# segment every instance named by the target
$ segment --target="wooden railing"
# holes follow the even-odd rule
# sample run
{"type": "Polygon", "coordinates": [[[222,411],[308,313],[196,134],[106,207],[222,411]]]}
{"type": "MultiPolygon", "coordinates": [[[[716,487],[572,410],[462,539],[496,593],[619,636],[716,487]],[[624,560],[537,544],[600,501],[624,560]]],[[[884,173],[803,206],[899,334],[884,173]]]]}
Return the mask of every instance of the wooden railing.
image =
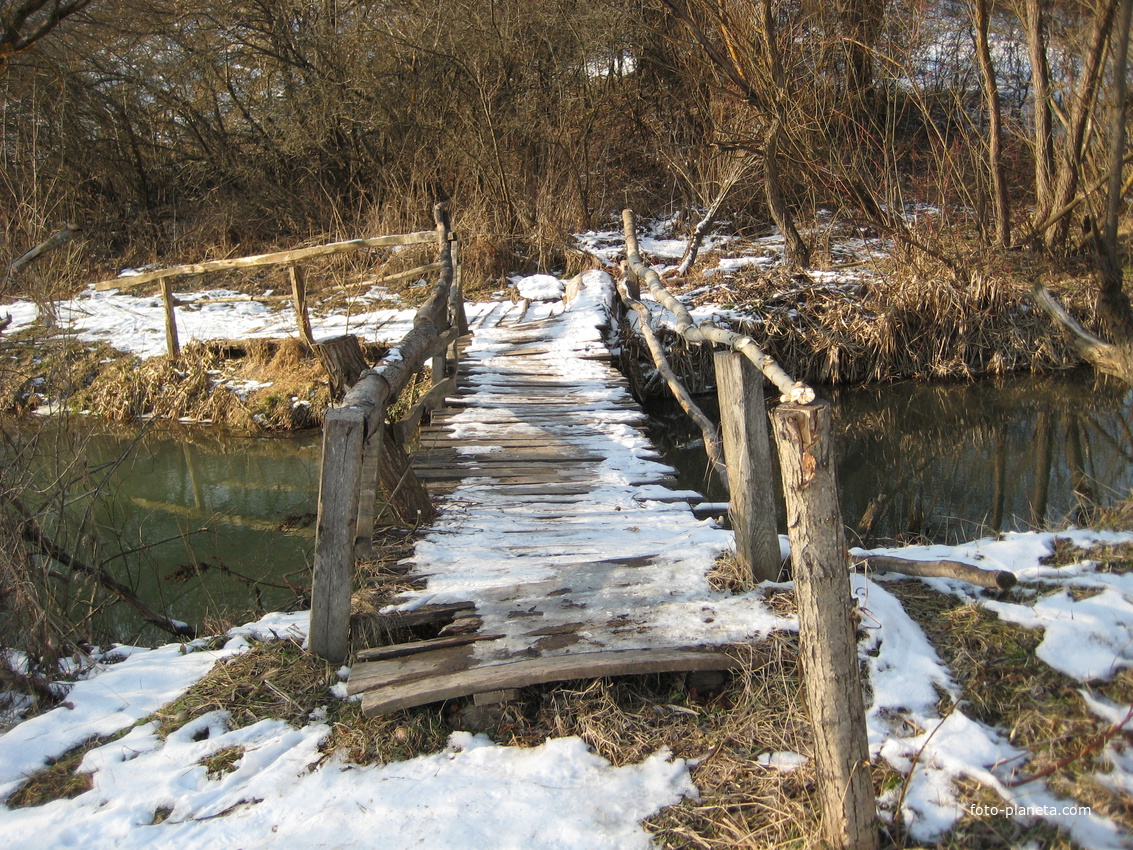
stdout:
{"type": "Polygon", "coordinates": [[[361,374],[338,406],[328,411],[324,419],[309,644],[311,651],[332,663],[341,663],[348,655],[350,602],[356,557],[370,552],[379,480],[385,466],[395,468],[384,477],[403,478],[412,474],[398,444],[416,425],[427,410],[440,405],[455,385],[460,336],[467,332],[458,265],[446,210],[439,204],[435,210],[437,229],[432,235],[438,246],[438,260],[432,266],[439,274],[427,300],[418,310],[412,328],[376,367],[361,374]],[[395,425],[387,428],[386,411],[429,358],[432,362],[433,388],[395,425]]]}
{"type": "MultiPolygon", "coordinates": [[[[96,291],[129,289],[159,281],[164,306],[167,352],[170,357],[179,357],[180,347],[175,308],[179,303],[172,291],[172,280],[180,277],[275,265],[287,265],[292,291],[290,295],[255,295],[195,299],[193,305],[247,301],[257,301],[271,303],[292,301],[296,312],[298,334],[309,345],[315,345],[307,307],[307,283],[301,262],[312,258],[346,254],[373,248],[428,244],[437,242],[437,230],[428,230],[403,234],[362,238],[258,255],[180,265],[100,281],[95,284],[96,291]]],[[[439,261],[347,286],[346,292],[428,275],[441,270],[439,261]]]]}
{"type": "Polygon", "coordinates": [[[641,283],[646,284],[654,298],[673,314],[677,333],[690,343],[715,343],[725,347],[714,356],[732,526],[735,532],[737,560],[749,579],[777,581],[781,567],[775,523],[772,467],[762,380],[766,377],[781,393],[781,404],[771,412],[772,431],[778,449],[797,604],[805,689],[815,740],[815,762],[823,813],[823,837],[832,847],[876,848],[875,800],[870,773],[862,686],[859,673],[848,559],[835,473],[830,403],[816,400],[813,389],[793,379],[751,339],[708,322],[695,323],[685,307],[666,288],[657,273],[645,265],[639,253],[633,212],[624,210],[623,223],[626,246],[626,283],[619,288],[625,304],[642,316],[641,329],[650,333],[651,314],[638,301],[641,283]]]}

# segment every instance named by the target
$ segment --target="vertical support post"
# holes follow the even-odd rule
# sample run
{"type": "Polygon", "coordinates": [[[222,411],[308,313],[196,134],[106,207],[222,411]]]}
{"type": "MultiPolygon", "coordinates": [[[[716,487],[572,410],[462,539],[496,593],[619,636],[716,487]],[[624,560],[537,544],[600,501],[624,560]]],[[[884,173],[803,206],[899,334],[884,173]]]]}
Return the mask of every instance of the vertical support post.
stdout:
{"type": "Polygon", "coordinates": [[[431,359],[432,386],[436,386],[444,381],[446,377],[446,370],[447,358],[446,351],[442,350],[439,354],[435,355],[431,359]]]}
{"type": "Polygon", "coordinates": [[[373,554],[373,535],[384,439],[385,406],[381,403],[373,415],[378,422],[382,423],[364,442],[354,546],[354,558],[364,558],[373,554]]]}
{"type": "Polygon", "coordinates": [[[469,328],[465,308],[462,283],[462,265],[460,257],[460,245],[459,238],[454,235],[450,246],[450,250],[454,268],[453,284],[450,290],[450,306],[451,324],[458,328],[459,336],[467,335],[469,328]]]}
{"type": "Polygon", "coordinates": [[[714,362],[721,420],[721,429],[730,495],[730,518],[735,534],[737,562],[744,577],[750,581],[778,581],[781,565],[780,548],[776,531],[772,481],[773,475],[761,373],[747,357],[733,350],[714,354],[714,362]]]}
{"type": "Polygon", "coordinates": [[[362,463],[365,417],[359,409],[347,407],[329,410],[325,417],[317,520],[309,645],[312,652],[334,664],[344,661],[348,653],[349,616],[362,463]]]}
{"type": "Polygon", "coordinates": [[[174,298],[170,278],[166,277],[160,280],[165,316],[165,327],[168,357],[175,359],[179,356],[180,350],[174,307],[174,298]]]}
{"type": "Polygon", "coordinates": [[[781,465],[799,615],[801,656],[805,689],[815,743],[815,760],[822,814],[822,838],[830,847],[875,850],[879,843],[875,822],[875,798],[870,772],[864,706],[857,653],[848,560],[833,457],[831,407],[824,401],[807,405],[783,404],[771,416],[781,465]]]}
{"type": "Polygon", "coordinates": [[[309,346],[315,346],[314,338],[307,307],[305,285],[305,273],[303,269],[291,264],[288,268],[299,334],[301,339],[309,346]]]}
{"type": "MultiPolygon", "coordinates": [[[[437,326],[437,332],[442,333],[450,327],[455,319],[452,309],[452,299],[456,286],[455,255],[453,249],[456,241],[450,231],[450,218],[447,204],[439,203],[434,206],[434,216],[436,224],[438,245],[438,259],[442,265],[441,280],[447,283],[448,288],[446,301],[440,316],[441,324],[437,326]]],[[[432,386],[436,386],[446,378],[446,356],[443,350],[431,358],[432,386]]]]}

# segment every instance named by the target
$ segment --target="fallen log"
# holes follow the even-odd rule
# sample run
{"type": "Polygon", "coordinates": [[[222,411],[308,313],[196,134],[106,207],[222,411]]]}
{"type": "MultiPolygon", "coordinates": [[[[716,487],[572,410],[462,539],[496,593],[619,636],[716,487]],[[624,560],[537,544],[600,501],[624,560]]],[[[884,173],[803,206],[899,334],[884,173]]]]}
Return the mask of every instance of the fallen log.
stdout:
{"type": "Polygon", "coordinates": [[[878,555],[870,555],[852,559],[856,568],[864,567],[879,572],[893,572],[915,577],[938,577],[955,579],[993,590],[1007,590],[1017,585],[1017,578],[1012,572],[997,570],[984,570],[962,562],[946,560],[937,560],[925,561],[878,555]]]}
{"type": "Polygon", "coordinates": [[[1041,283],[1036,282],[1032,288],[1032,296],[1037,304],[1066,332],[1073,347],[1081,357],[1099,371],[1119,378],[1128,382],[1133,380],[1133,346],[1110,343],[1089,332],[1069,314],[1066,310],[1041,283]]]}

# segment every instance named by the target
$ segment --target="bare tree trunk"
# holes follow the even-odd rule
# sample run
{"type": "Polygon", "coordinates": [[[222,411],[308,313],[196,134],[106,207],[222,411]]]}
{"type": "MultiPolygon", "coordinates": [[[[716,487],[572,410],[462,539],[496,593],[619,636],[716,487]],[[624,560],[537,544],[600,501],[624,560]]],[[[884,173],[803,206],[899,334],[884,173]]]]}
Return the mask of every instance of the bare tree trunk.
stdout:
{"type": "Polygon", "coordinates": [[[886,4],[872,0],[838,0],[838,13],[845,59],[845,86],[851,114],[861,117],[868,111],[874,87],[873,58],[873,48],[883,22],[886,4]]]}
{"type": "Polygon", "coordinates": [[[779,51],[776,20],[770,0],[763,0],[760,6],[761,24],[760,30],[764,41],[763,47],[769,66],[770,75],[774,83],[777,103],[773,106],[774,114],[766,133],[764,148],[764,184],[766,200],[774,222],[784,236],[786,248],[786,260],[789,266],[805,268],[810,265],[810,251],[794,224],[793,217],[783,195],[778,162],[778,147],[783,124],[781,100],[787,97],[786,77],[779,51]]]}
{"type": "Polygon", "coordinates": [[[768,131],[764,151],[764,185],[766,198],[773,220],[784,236],[786,248],[786,260],[789,266],[803,268],[810,266],[810,252],[809,247],[798,232],[791,213],[783,195],[777,160],[778,141],[781,130],[781,121],[776,117],[768,131]]]}
{"type": "Polygon", "coordinates": [[[991,173],[995,214],[995,243],[1001,247],[1009,247],[1011,230],[1009,201],[1002,159],[1002,113],[995,71],[989,47],[990,13],[989,0],[971,0],[971,12],[975,25],[977,54],[989,122],[988,159],[989,169],[991,173]]]}
{"type": "Polygon", "coordinates": [[[1111,338],[1120,341],[1133,340],[1133,310],[1123,288],[1124,273],[1118,237],[1118,217],[1123,198],[1123,174],[1126,140],[1125,132],[1128,46],[1133,0],[1121,0],[1120,16],[1115,36],[1116,41],[1113,67],[1114,85],[1108,170],[1109,176],[1105,219],[1101,233],[1094,229],[1099,270],[1099,291],[1098,310],[1111,338]]]}
{"type": "Polygon", "coordinates": [[[1032,77],[1034,124],[1035,193],[1036,197],[1035,221],[1040,222],[1047,218],[1054,209],[1054,154],[1049,69],[1047,55],[1045,19],[1041,0],[1026,0],[1025,24],[1032,77]]]}
{"type": "MultiPolygon", "coordinates": [[[[1085,57],[1084,70],[1072,99],[1071,113],[1058,160],[1052,208],[1059,209],[1070,202],[1078,190],[1085,138],[1089,122],[1103,77],[1104,58],[1114,21],[1118,0],[1104,0],[1097,11],[1089,54],[1085,57]]],[[[1070,217],[1061,217],[1051,224],[1043,235],[1047,250],[1054,250],[1064,245],[1069,232],[1070,217]]]]}

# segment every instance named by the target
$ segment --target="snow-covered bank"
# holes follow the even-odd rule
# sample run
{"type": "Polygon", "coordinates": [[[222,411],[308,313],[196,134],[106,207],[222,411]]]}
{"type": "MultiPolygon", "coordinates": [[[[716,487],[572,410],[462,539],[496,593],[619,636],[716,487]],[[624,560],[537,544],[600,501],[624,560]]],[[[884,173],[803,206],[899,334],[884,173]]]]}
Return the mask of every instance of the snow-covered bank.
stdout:
{"type": "Polygon", "coordinates": [[[73,686],[64,705],[20,724],[0,738],[0,799],[9,796],[26,776],[86,741],[129,729],[125,735],[87,752],[78,770],[92,774],[93,788],[75,798],[17,810],[0,806],[0,826],[7,849],[79,846],[87,848],[235,847],[438,848],[632,848],[650,845],[639,821],[695,792],[685,761],[660,750],[640,764],[614,768],[577,737],[554,739],[534,748],[501,747],[481,735],[454,732],[445,751],[387,765],[358,766],[319,749],[331,730],[317,713],[302,729],[267,718],[244,728],[231,728],[227,714],[218,710],[192,720],[163,739],[148,716],[200,679],[216,662],[248,649],[249,641],[305,637],[307,614],[269,616],[231,632],[222,650],[206,650],[203,641],[148,650],[123,648],[113,656],[122,660],[97,668],[73,686]],[[211,777],[202,762],[227,747],[243,750],[234,771],[211,777]]]}
{"type": "MultiPolygon", "coordinates": [[[[162,739],[144,718],[205,674],[217,661],[245,650],[250,639],[303,636],[306,614],[272,615],[231,633],[223,649],[184,651],[180,645],[120,652],[121,659],[74,685],[64,705],[20,724],[0,738],[0,794],[9,794],[22,777],[91,737],[129,728],[126,736],[87,752],[80,769],[93,775],[93,788],[75,798],[24,809],[0,808],[0,825],[7,847],[274,847],[535,847],[573,848],[649,846],[639,821],[663,807],[695,794],[686,762],[660,750],[639,764],[613,768],[576,738],[555,739],[529,749],[494,745],[484,737],[455,732],[444,752],[386,765],[361,767],[318,749],[329,731],[319,712],[301,729],[270,719],[232,730],[223,711],[204,715],[162,739]],[[245,750],[232,772],[211,778],[201,761],[227,746],[245,750]]],[[[1084,848],[1128,847],[1120,826],[1048,791],[1042,779],[1010,789],[1008,779],[1026,771],[1021,751],[1007,742],[1008,730],[991,728],[969,718],[949,671],[924,633],[884,587],[884,577],[854,580],[867,631],[859,649],[870,674],[868,714],[871,752],[902,772],[913,771],[904,793],[889,792],[879,800],[883,813],[899,804],[907,831],[917,842],[934,843],[973,808],[958,782],[970,779],[994,791],[1021,821],[1038,816],[1065,830],[1084,848]],[[961,700],[941,717],[939,691],[961,700]]],[[[1100,674],[1097,659],[1108,651],[1107,671],[1133,666],[1129,574],[1099,572],[1087,557],[1092,546],[1133,542],[1133,533],[1074,532],[1009,534],[960,546],[898,550],[906,557],[950,558],[1011,572],[1038,585],[1008,605],[953,581],[923,580],[941,592],[963,596],[1000,616],[1046,631],[1042,660],[1081,682],[1082,693],[1104,723],[1119,722],[1130,709],[1092,695],[1089,683],[1100,674]],[[1044,564],[1059,537],[1084,550],[1085,559],[1060,569],[1044,564]],[[1061,603],[1070,588],[1103,588],[1105,593],[1061,603]]],[[[1133,787],[1133,769],[1119,734],[1095,760],[1099,782],[1118,789],[1133,787]]],[[[799,762],[781,754],[753,753],[752,758],[791,769],[799,762]]]]}

